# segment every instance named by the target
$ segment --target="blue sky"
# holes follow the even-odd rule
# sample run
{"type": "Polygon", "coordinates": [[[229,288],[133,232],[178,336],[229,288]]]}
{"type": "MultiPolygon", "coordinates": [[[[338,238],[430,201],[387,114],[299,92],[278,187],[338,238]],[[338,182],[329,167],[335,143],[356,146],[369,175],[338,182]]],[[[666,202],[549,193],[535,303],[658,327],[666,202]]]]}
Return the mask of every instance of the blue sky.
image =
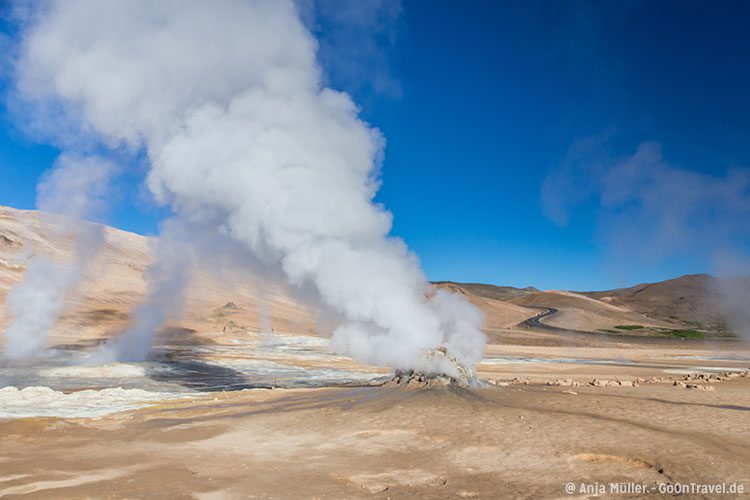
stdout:
{"type": "MultiPolygon", "coordinates": [[[[378,199],[394,213],[394,234],[404,238],[418,255],[429,278],[566,289],[601,289],[713,270],[711,260],[699,251],[666,252],[657,258],[636,260],[625,265],[613,255],[613,241],[602,228],[603,210],[595,195],[571,204],[568,224],[560,227],[543,211],[539,193],[544,180],[563,165],[577,144],[595,137],[612,161],[633,155],[642,142],[659,142],[664,160],[682,171],[702,173],[709,178],[723,178],[729,170],[749,167],[750,89],[750,5],[745,2],[550,2],[407,2],[389,5],[366,25],[347,26],[347,20],[323,11],[314,28],[321,45],[321,59],[332,86],[351,92],[362,107],[362,117],[382,130],[388,140],[378,199]]],[[[0,204],[33,209],[36,182],[58,153],[53,147],[37,144],[20,132],[5,109],[0,122],[0,204]]],[[[137,171],[121,179],[110,221],[113,226],[153,235],[164,212],[147,200],[137,171]]],[[[13,41],[12,27],[5,23],[6,44],[13,41]]],[[[7,90],[9,73],[4,70],[2,84],[7,90]]]]}

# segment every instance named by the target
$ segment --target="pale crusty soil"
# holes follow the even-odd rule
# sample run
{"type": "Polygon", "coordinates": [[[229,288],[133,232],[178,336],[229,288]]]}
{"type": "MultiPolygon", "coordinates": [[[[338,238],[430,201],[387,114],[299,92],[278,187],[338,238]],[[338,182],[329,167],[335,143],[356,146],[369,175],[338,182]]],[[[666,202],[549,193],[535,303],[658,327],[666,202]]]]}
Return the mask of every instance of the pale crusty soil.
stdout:
{"type": "Polygon", "coordinates": [[[567,482],[696,482],[739,481],[750,487],[750,426],[750,378],[718,383],[714,391],[685,391],[662,385],[617,388],[517,386],[470,391],[448,388],[365,387],[295,390],[259,390],[220,394],[199,401],[183,402],[92,420],[26,419],[0,423],[1,457],[0,495],[33,498],[449,498],[551,498],[567,496],[563,488],[567,482]]]}

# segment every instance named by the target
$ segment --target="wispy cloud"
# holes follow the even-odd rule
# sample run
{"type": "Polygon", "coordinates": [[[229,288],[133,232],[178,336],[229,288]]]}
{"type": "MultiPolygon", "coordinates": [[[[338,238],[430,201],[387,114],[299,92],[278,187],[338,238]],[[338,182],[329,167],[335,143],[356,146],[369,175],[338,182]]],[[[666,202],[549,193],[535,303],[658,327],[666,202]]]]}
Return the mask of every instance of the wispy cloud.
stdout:
{"type": "Polygon", "coordinates": [[[729,168],[724,175],[713,175],[680,167],[667,162],[658,143],[643,142],[632,155],[618,158],[607,154],[604,140],[588,139],[575,145],[559,168],[548,175],[542,186],[542,208],[552,221],[561,226],[569,224],[572,209],[584,203],[593,203],[597,206],[598,220],[597,236],[613,253],[622,248],[642,259],[658,261],[677,255],[710,258],[729,249],[744,249],[750,241],[750,168],[729,168]]]}

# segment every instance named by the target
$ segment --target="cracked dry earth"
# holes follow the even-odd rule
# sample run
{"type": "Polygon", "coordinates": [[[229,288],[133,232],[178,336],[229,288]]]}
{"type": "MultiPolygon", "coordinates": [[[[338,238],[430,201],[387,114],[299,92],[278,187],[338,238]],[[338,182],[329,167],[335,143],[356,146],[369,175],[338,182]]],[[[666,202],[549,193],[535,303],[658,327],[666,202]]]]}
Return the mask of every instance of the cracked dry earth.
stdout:
{"type": "Polygon", "coordinates": [[[717,383],[715,391],[679,391],[664,385],[633,387],[578,387],[574,393],[563,387],[515,386],[468,390],[455,387],[410,388],[397,386],[243,391],[222,393],[94,419],[18,419],[0,423],[1,461],[0,493],[7,498],[22,496],[30,498],[390,498],[447,498],[567,497],[564,487],[568,481],[657,483],[736,481],[750,485],[750,377],[717,383]]]}

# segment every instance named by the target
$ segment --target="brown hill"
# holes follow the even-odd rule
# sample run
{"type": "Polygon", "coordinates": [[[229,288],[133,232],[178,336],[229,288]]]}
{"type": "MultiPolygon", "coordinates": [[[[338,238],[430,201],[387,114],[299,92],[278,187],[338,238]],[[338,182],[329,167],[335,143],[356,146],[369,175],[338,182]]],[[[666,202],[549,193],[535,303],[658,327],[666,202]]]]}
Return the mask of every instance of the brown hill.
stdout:
{"type": "Polygon", "coordinates": [[[728,278],[718,278],[705,274],[694,274],[659,282],[641,284],[631,287],[599,292],[581,292],[581,294],[603,302],[636,311],[652,319],[714,330],[726,330],[726,323],[722,314],[724,299],[722,291],[728,283],[728,278]]]}
{"type": "MultiPolygon", "coordinates": [[[[262,281],[249,269],[222,270],[221,263],[200,259],[190,273],[190,278],[186,293],[186,306],[183,320],[176,325],[193,332],[210,334],[236,331],[259,330],[262,324],[269,323],[278,330],[294,333],[308,333],[316,328],[316,319],[302,303],[293,299],[282,285],[262,281]],[[271,321],[262,320],[265,314],[271,321]]],[[[130,321],[129,310],[143,299],[146,288],[143,272],[152,261],[150,238],[105,226],[104,231],[104,245],[86,271],[80,284],[67,298],[65,311],[52,333],[53,341],[65,342],[74,340],[106,337],[124,329],[130,321]]],[[[69,260],[74,240],[64,231],[65,219],[58,215],[0,207],[0,332],[11,319],[4,305],[6,295],[12,286],[21,280],[32,255],[44,256],[58,262],[69,260]]]]}
{"type": "MultiPolygon", "coordinates": [[[[472,283],[435,282],[435,286],[448,288],[465,296],[485,312],[487,333],[506,331],[538,313],[538,308],[554,308],[559,312],[542,320],[553,326],[586,331],[608,329],[621,325],[639,325],[669,328],[693,327],[723,329],[721,288],[727,282],[707,275],[692,275],[666,281],[601,292],[540,291],[532,287],[520,288],[472,283]]],[[[178,326],[205,333],[239,332],[260,329],[266,314],[275,329],[292,333],[310,333],[318,330],[316,313],[294,297],[282,284],[265,282],[249,269],[224,269],[211,259],[202,259],[192,271],[185,314],[178,326]]],[[[142,274],[152,260],[149,238],[112,228],[105,227],[105,243],[96,260],[88,269],[79,287],[69,297],[67,307],[53,334],[89,338],[106,336],[123,329],[130,321],[129,310],[143,298],[146,286],[142,274]]],[[[73,245],[72,238],[64,232],[65,219],[57,215],[0,207],[0,331],[10,319],[3,303],[8,290],[22,278],[31,254],[43,255],[60,262],[69,258],[73,245]]],[[[750,290],[750,280],[745,280],[743,290],[750,290]]]]}

